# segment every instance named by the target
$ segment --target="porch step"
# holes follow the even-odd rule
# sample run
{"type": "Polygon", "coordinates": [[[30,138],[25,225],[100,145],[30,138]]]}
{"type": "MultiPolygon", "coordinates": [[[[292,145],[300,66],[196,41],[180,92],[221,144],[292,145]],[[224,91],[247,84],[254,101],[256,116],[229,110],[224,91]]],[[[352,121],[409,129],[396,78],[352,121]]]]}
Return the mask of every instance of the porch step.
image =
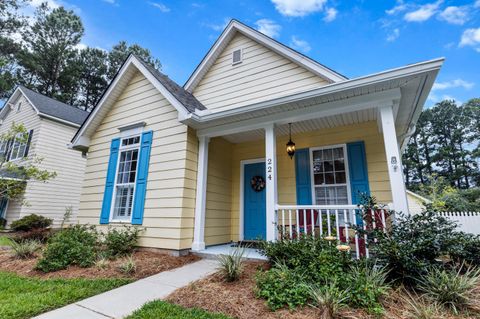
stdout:
{"type": "MultiPolygon", "coordinates": [[[[206,249],[199,251],[191,251],[191,253],[200,257],[207,259],[216,260],[219,255],[228,255],[233,252],[237,245],[236,243],[228,243],[230,244],[219,245],[207,247],[206,249]]],[[[259,253],[257,249],[251,248],[245,248],[245,254],[244,258],[248,260],[257,260],[264,261],[268,259],[259,253]]]]}

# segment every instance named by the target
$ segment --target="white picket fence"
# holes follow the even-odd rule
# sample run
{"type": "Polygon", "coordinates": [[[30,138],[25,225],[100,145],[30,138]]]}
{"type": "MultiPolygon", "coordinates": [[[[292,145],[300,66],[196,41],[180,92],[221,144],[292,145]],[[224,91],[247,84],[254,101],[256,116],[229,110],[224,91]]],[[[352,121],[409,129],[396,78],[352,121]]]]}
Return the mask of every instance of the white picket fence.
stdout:
{"type": "Polygon", "coordinates": [[[460,229],[461,230],[467,233],[471,233],[476,235],[480,235],[480,212],[438,212],[437,214],[453,221],[457,222],[460,229]]]}

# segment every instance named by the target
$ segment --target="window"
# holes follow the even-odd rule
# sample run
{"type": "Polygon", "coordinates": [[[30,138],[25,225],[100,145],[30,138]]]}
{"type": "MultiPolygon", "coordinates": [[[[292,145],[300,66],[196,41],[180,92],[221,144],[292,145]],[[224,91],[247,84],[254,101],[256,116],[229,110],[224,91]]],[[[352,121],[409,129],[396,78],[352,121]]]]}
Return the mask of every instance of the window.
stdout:
{"type": "Polygon", "coordinates": [[[336,146],[332,147],[311,149],[313,181],[313,193],[315,201],[317,205],[345,205],[350,203],[350,198],[348,182],[348,166],[346,162],[346,150],[345,146],[336,146]]]}
{"type": "Polygon", "coordinates": [[[1,141],[0,144],[0,162],[6,161],[6,154],[8,142],[6,141],[1,141]]]}
{"type": "Polygon", "coordinates": [[[10,156],[8,160],[11,161],[23,158],[25,156],[25,152],[27,147],[28,133],[23,136],[21,135],[24,133],[18,133],[15,138],[12,146],[10,156]]]}
{"type": "Polygon", "coordinates": [[[234,65],[238,64],[242,62],[242,50],[240,49],[236,49],[238,50],[233,51],[232,56],[232,65],[234,65]]]}
{"type": "Polygon", "coordinates": [[[17,113],[21,111],[21,107],[22,103],[20,101],[17,105],[17,113]]]}
{"type": "Polygon", "coordinates": [[[138,164],[138,160],[140,140],[140,136],[136,136],[132,137],[128,137],[121,140],[119,157],[116,176],[114,202],[112,219],[119,221],[130,221],[133,207],[133,201],[135,190],[135,186],[138,164]]]}

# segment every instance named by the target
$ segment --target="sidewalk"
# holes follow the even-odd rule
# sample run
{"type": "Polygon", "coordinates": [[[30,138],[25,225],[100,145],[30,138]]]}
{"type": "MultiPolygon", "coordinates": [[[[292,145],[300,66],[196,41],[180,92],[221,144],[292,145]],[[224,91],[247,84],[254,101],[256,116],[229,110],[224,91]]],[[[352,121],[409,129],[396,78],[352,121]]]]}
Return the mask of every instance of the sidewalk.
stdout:
{"type": "Polygon", "coordinates": [[[158,274],[92,297],[77,302],[41,315],[33,318],[36,319],[63,319],[68,318],[77,319],[94,319],[117,318],[124,318],[143,305],[147,302],[164,298],[175,290],[215,272],[217,265],[217,261],[204,259],[194,263],[169,271],[162,272],[158,274]]]}

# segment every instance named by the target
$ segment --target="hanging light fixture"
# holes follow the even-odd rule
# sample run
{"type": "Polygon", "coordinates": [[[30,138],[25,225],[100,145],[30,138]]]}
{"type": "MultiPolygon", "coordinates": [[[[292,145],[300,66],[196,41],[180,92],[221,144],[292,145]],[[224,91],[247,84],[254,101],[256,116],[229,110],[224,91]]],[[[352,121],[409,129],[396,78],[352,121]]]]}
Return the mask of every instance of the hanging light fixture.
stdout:
{"type": "Polygon", "coordinates": [[[287,153],[290,157],[292,159],[295,153],[295,144],[291,139],[291,123],[289,123],[289,140],[286,146],[287,153]]]}

